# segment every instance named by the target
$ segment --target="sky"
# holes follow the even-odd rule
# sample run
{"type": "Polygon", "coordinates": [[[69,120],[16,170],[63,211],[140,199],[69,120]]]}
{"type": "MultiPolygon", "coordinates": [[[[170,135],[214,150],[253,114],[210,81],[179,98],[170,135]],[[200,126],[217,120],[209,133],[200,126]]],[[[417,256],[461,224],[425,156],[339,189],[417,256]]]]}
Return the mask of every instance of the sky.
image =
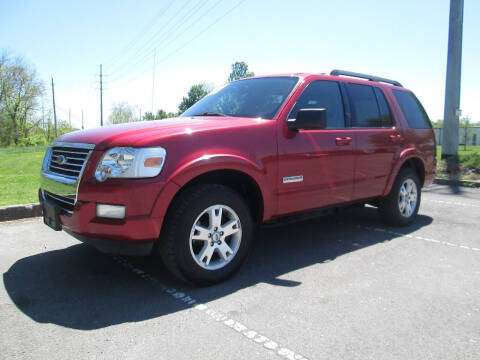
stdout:
{"type": "MultiPolygon", "coordinates": [[[[256,75],[303,72],[327,73],[334,69],[351,70],[395,79],[416,93],[432,120],[443,119],[448,34],[449,0],[340,0],[332,1],[310,0],[135,0],[69,1],[1,0],[0,5],[0,49],[22,57],[35,68],[46,87],[45,108],[51,108],[50,79],[54,77],[57,117],[67,121],[70,108],[73,126],[80,127],[82,109],[86,128],[100,126],[99,65],[103,65],[104,83],[104,122],[108,117],[114,103],[126,102],[140,112],[162,109],[174,112],[191,85],[203,82],[217,87],[225,83],[235,61],[245,61],[256,75]]],[[[461,101],[462,116],[468,116],[473,122],[480,121],[480,72],[478,68],[480,61],[480,0],[465,0],[464,16],[461,101]]]]}

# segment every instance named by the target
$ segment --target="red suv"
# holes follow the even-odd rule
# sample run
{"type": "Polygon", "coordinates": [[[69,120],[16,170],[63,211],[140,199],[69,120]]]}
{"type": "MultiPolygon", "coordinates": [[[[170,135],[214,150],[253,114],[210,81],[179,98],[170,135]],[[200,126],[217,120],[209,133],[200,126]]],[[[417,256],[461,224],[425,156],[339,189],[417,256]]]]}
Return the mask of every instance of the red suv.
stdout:
{"type": "Polygon", "coordinates": [[[395,81],[374,76],[336,70],[329,75],[295,74],[256,77],[235,81],[202,99],[179,117],[174,119],[125,124],[69,133],[58,138],[47,151],[42,168],[42,179],[39,195],[43,207],[45,223],[56,230],[64,230],[76,238],[108,253],[131,255],[158,254],[171,272],[183,280],[206,284],[223,280],[239,268],[254,240],[254,226],[282,217],[311,210],[369,203],[377,206],[383,219],[391,225],[408,225],[415,219],[420,204],[421,188],[432,182],[436,165],[434,134],[428,116],[414,94],[395,81]]]}

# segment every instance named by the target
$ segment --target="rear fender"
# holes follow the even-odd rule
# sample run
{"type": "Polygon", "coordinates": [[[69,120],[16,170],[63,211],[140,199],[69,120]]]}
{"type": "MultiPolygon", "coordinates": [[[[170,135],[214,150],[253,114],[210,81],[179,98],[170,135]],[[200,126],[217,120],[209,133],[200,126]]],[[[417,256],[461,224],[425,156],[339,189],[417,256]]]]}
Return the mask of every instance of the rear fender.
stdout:
{"type": "Polygon", "coordinates": [[[421,160],[425,169],[425,165],[423,159],[422,153],[415,147],[412,147],[402,150],[394,166],[393,167],[388,180],[387,185],[384,191],[383,196],[387,196],[390,192],[394,182],[401,168],[405,163],[407,161],[412,158],[416,158],[421,160]]]}

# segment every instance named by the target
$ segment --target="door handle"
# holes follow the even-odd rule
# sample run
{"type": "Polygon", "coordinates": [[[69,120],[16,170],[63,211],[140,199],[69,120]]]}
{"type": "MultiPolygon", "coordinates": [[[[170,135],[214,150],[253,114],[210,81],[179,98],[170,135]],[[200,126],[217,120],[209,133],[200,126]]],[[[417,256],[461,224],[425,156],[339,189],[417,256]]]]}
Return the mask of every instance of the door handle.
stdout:
{"type": "Polygon", "coordinates": [[[389,135],[389,137],[392,142],[398,142],[402,140],[403,139],[402,135],[398,134],[393,134],[389,135]]]}
{"type": "Polygon", "coordinates": [[[343,146],[350,145],[352,141],[352,138],[350,137],[337,137],[335,140],[337,146],[343,146]]]}

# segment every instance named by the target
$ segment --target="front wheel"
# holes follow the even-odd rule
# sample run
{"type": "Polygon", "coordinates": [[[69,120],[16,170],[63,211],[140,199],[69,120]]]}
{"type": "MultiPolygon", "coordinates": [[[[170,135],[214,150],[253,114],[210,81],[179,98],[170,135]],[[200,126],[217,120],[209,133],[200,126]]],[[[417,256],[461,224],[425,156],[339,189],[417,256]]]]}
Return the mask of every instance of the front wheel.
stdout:
{"type": "Polygon", "coordinates": [[[183,280],[200,284],[210,284],[222,281],[232,275],[240,266],[246,258],[253,236],[253,225],[249,209],[244,200],[239,194],[225,186],[213,184],[205,184],[187,190],[173,203],[167,217],[158,248],[163,261],[172,274],[183,280]]]}
{"type": "Polygon", "coordinates": [[[379,207],[379,211],[382,218],[387,224],[397,226],[405,226],[411,224],[416,218],[420,204],[421,198],[421,189],[418,176],[415,171],[409,168],[406,168],[399,173],[389,195],[380,201],[379,207]]]}

